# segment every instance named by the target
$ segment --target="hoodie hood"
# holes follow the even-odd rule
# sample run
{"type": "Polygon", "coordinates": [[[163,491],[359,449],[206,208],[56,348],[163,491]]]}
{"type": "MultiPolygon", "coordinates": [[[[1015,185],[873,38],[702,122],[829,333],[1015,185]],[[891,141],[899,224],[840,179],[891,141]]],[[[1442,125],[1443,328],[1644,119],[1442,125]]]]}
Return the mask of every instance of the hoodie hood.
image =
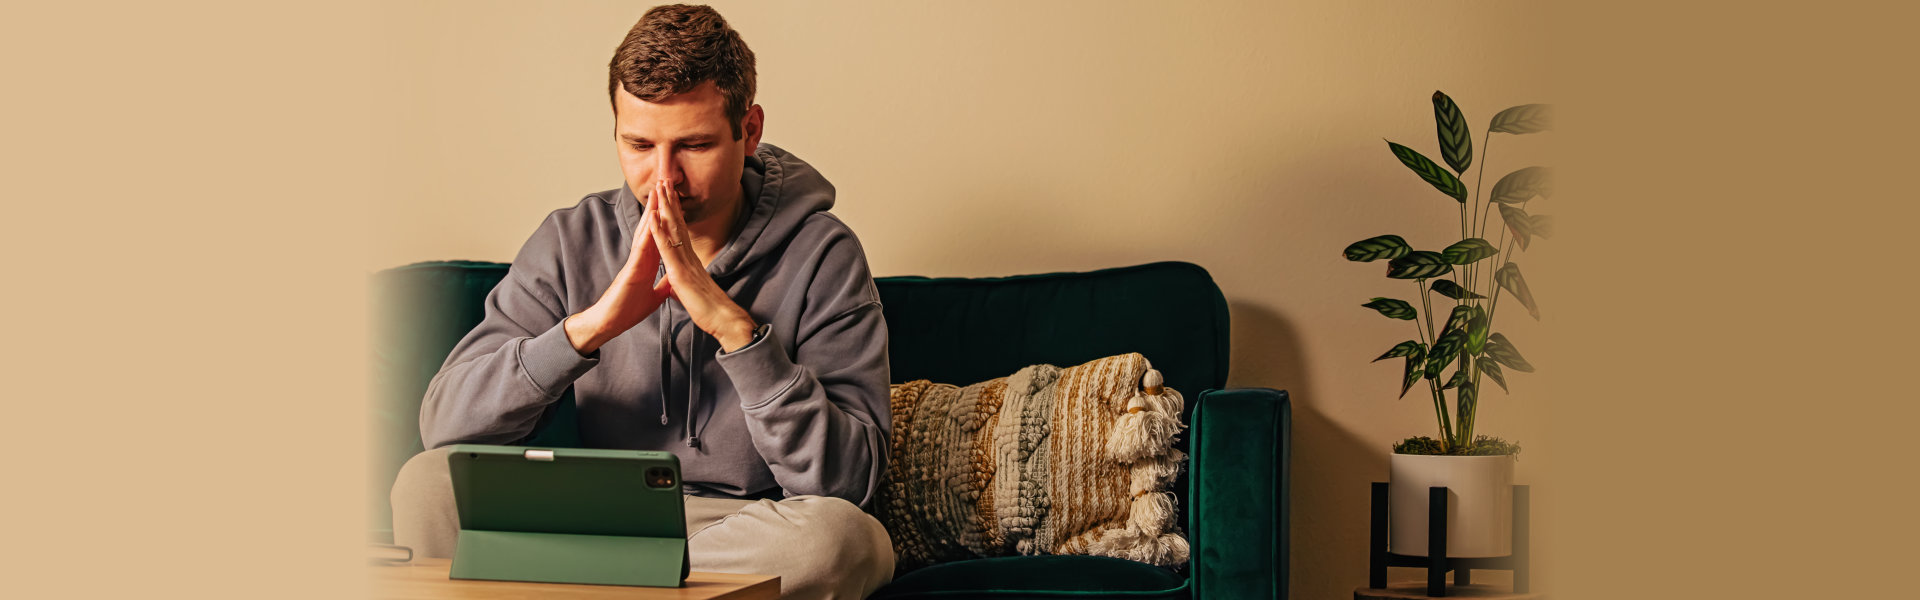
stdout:
{"type": "MultiPolygon", "coordinates": [[[[808,163],[774,145],[762,142],[746,162],[741,179],[744,223],[706,268],[710,276],[722,284],[748,271],[762,259],[781,251],[806,219],[833,206],[836,189],[808,163]]],[[[696,331],[685,354],[687,390],[681,439],[689,448],[700,449],[698,419],[699,411],[701,360],[715,348],[707,348],[707,335],[696,331]]],[[[656,323],[661,349],[659,371],[663,382],[670,379],[676,339],[683,328],[692,327],[690,316],[674,299],[668,299],[658,310],[660,318],[650,320],[656,323]]],[[[623,240],[632,241],[643,212],[642,201],[624,184],[614,196],[623,240]]],[[[660,388],[660,424],[669,425],[667,385],[660,388]]],[[[656,282],[666,274],[664,264],[656,274],[656,282]]]]}

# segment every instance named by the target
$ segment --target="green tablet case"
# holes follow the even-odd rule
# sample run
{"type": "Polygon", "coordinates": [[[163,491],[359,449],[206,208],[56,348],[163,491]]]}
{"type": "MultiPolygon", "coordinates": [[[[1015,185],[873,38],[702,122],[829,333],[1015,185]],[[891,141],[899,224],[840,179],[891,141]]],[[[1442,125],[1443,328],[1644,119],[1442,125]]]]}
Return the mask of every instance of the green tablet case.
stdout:
{"type": "Polygon", "coordinates": [[[460,526],[450,578],[565,583],[680,587],[688,572],[684,507],[677,456],[667,452],[477,445],[455,445],[448,456],[460,526]],[[672,469],[670,486],[651,487],[645,473],[656,466],[672,469]]]}

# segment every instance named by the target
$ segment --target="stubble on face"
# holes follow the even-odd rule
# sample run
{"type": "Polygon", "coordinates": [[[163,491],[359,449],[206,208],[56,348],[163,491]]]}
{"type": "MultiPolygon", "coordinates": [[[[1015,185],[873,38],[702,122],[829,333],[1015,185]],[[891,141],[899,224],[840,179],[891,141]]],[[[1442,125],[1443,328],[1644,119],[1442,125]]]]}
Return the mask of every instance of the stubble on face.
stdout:
{"type": "Polygon", "coordinates": [[[701,199],[690,198],[683,195],[680,200],[683,211],[683,221],[691,225],[704,222],[712,216],[711,203],[701,199]]]}
{"type": "MultiPolygon", "coordinates": [[[[683,210],[682,218],[689,226],[731,217],[741,200],[737,198],[743,158],[724,113],[724,100],[711,81],[687,92],[655,102],[641,101],[623,89],[618,90],[615,115],[617,131],[639,136],[654,147],[641,155],[630,149],[622,149],[623,166],[659,168],[643,161],[657,160],[655,152],[679,152],[677,139],[687,135],[706,142],[708,149],[684,154],[676,164],[686,176],[673,185],[683,210]],[[732,202],[715,199],[729,192],[735,197],[732,202]]],[[[658,172],[643,178],[630,171],[641,184],[649,184],[660,177],[658,172]]]]}

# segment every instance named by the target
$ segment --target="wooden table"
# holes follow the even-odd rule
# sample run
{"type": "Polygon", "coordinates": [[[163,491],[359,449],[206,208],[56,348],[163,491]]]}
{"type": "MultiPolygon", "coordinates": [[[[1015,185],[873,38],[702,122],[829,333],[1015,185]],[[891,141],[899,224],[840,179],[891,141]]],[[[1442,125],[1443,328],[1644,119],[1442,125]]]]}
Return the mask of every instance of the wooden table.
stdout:
{"type": "MultiPolygon", "coordinates": [[[[1461,585],[1448,584],[1448,598],[1470,598],[1482,600],[1539,600],[1544,597],[1538,593],[1515,594],[1511,592],[1511,586],[1480,583],[1461,585]]],[[[1426,582],[1422,580],[1393,583],[1389,583],[1387,589],[1374,589],[1363,586],[1355,589],[1354,600],[1426,600],[1426,582]]]]}
{"type": "Polygon", "coordinates": [[[372,597],[391,600],[540,598],[563,599],[721,600],[776,600],[780,592],[778,576],[692,572],[681,588],[537,583],[449,579],[450,559],[420,559],[413,562],[387,566],[369,566],[372,597]]]}

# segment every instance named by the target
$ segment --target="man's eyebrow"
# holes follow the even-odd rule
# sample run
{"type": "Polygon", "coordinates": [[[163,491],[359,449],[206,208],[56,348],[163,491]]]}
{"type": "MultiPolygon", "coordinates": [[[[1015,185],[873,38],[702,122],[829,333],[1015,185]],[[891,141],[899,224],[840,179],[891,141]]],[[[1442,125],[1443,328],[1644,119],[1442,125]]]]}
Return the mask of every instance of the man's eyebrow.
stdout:
{"type": "MultiPolygon", "coordinates": [[[[713,134],[695,134],[678,138],[672,141],[678,145],[682,145],[694,143],[701,143],[714,141],[718,137],[713,134]]],[[[623,140],[632,143],[651,143],[652,141],[642,136],[630,133],[622,133],[619,137],[623,140]]]]}

